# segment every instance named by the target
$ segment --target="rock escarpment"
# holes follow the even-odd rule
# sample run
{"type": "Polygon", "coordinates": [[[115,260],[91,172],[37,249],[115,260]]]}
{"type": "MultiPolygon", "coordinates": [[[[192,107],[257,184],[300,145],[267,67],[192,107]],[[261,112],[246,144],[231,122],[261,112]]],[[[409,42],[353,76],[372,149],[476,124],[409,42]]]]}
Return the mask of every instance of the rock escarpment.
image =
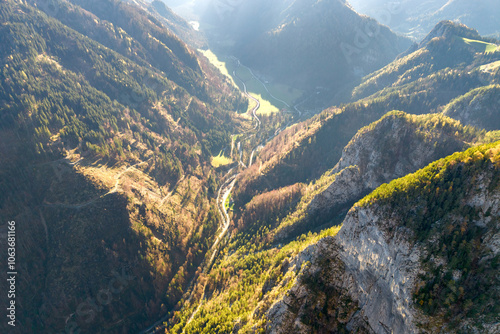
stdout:
{"type": "Polygon", "coordinates": [[[412,116],[403,112],[396,111],[389,113],[380,120],[360,130],[344,149],[341,159],[329,174],[336,174],[334,181],[323,191],[314,197],[307,208],[308,215],[305,219],[280,231],[278,238],[287,237],[303,230],[305,226],[319,226],[326,223],[339,224],[354,203],[382,184],[404,176],[417,170],[440,158],[469,147],[469,142],[475,140],[474,135],[468,134],[460,123],[446,117],[435,115],[412,116]]]}
{"type": "Polygon", "coordinates": [[[269,333],[329,333],[333,332],[376,333],[454,333],[462,331],[470,333],[497,333],[500,328],[498,321],[498,272],[500,229],[500,142],[478,149],[471,149],[436,162],[418,172],[379,188],[352,208],[344,220],[341,231],[334,237],[325,238],[307,248],[297,259],[302,268],[295,284],[282,299],[276,302],[267,313],[269,333]]]}
{"type": "Polygon", "coordinates": [[[412,306],[412,291],[420,266],[419,261],[420,251],[418,246],[409,242],[410,231],[399,227],[392,237],[388,236],[383,226],[384,222],[370,209],[356,209],[349,213],[338,236],[325,238],[304,251],[311,260],[305,264],[297,283],[284,298],[273,305],[266,316],[270,319],[269,333],[318,333],[339,332],[341,328],[351,332],[370,333],[387,333],[385,332],[404,333],[415,332],[414,317],[415,312],[412,306]]]}

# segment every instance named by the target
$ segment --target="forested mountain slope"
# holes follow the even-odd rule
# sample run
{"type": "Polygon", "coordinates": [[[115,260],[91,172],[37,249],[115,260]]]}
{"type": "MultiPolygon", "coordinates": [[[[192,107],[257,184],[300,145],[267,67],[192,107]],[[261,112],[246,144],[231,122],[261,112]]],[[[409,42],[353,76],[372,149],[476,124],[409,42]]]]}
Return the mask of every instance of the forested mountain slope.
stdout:
{"type": "Polygon", "coordinates": [[[470,92],[453,100],[444,108],[443,113],[448,116],[458,120],[465,124],[474,126],[490,130],[500,129],[500,113],[498,112],[500,109],[500,86],[496,84],[471,90],[470,92]]]}
{"type": "Polygon", "coordinates": [[[339,107],[333,107],[312,118],[285,131],[264,148],[254,166],[245,172],[235,197],[236,202],[241,199],[242,206],[257,193],[317,178],[336,164],[341,156],[342,150],[359,129],[377,120],[390,110],[400,110],[413,114],[423,114],[439,112],[452,100],[468,93],[470,90],[500,82],[500,67],[494,65],[500,58],[500,51],[496,49],[490,52],[485,47],[481,52],[465,43],[462,36],[456,34],[463,32],[467,35],[473,31],[465,27],[448,22],[444,22],[435,28],[446,27],[447,34],[436,39],[432,37],[429,42],[406,57],[396,60],[382,69],[364,78],[362,83],[353,90],[353,102],[339,107]],[[442,45],[434,56],[421,58],[423,53],[432,42],[442,45]],[[452,58],[460,58],[460,62],[450,61],[450,67],[437,67],[434,63],[439,56],[443,59],[452,58]],[[448,54],[448,48],[461,50],[459,54],[448,54]],[[371,95],[360,100],[355,100],[366,95],[371,95]]]}
{"type": "Polygon", "coordinates": [[[458,123],[438,117],[413,117],[397,113],[388,116],[360,133],[347,148],[345,158],[333,171],[339,170],[343,164],[354,164],[335,174],[326,175],[312,183],[256,196],[243,212],[238,228],[209,274],[203,277],[204,287],[194,293],[204,300],[192,302],[170,320],[169,332],[199,333],[261,331],[267,333],[308,333],[341,332],[383,333],[387,331],[431,333],[438,328],[452,334],[458,329],[475,332],[495,333],[498,328],[498,304],[498,240],[500,231],[498,206],[500,198],[498,165],[500,142],[473,148],[437,161],[415,173],[381,186],[353,206],[339,227],[337,207],[347,195],[359,200],[372,179],[391,180],[397,173],[387,176],[385,167],[392,162],[404,163],[405,157],[397,155],[387,161],[373,159],[373,163],[381,162],[378,169],[371,166],[364,173],[362,140],[374,135],[388,146],[395,143],[382,132],[384,124],[397,124],[406,119],[416,130],[414,140],[406,143],[409,147],[420,146],[415,152],[423,163],[446,152],[439,150],[426,152],[433,145],[453,151],[461,137],[468,140],[474,134],[463,130],[458,123]],[[286,218],[276,214],[275,207],[289,211],[286,218]],[[315,217],[324,218],[324,225],[315,229],[315,217]],[[444,139],[454,132],[453,125],[460,135],[444,139]],[[294,203],[291,207],[282,203],[294,203]]]}
{"type": "Polygon", "coordinates": [[[415,173],[382,186],[354,206],[349,212],[339,233],[334,238],[328,237],[309,247],[290,262],[295,264],[297,278],[292,288],[265,314],[269,322],[264,331],[274,333],[320,333],[325,331],[375,333],[396,332],[495,333],[499,331],[498,278],[500,224],[498,208],[500,199],[499,142],[458,153],[438,161],[415,173]]]}
{"type": "Polygon", "coordinates": [[[359,130],[342,152],[342,156],[334,168],[323,175],[320,180],[329,179],[329,185],[325,186],[315,187],[314,194],[308,201],[302,201],[301,215],[294,215],[300,218],[281,221],[276,232],[276,238],[281,240],[296,236],[322,225],[334,225],[340,223],[346,213],[353,204],[382,184],[404,176],[421,168],[436,160],[479,143],[491,141],[499,138],[500,133],[480,131],[472,127],[464,127],[459,122],[437,114],[415,116],[395,111],[385,115],[379,120],[359,130]]]}
{"type": "Polygon", "coordinates": [[[362,83],[354,90],[352,98],[355,100],[369,96],[377,92],[381,95],[392,88],[400,88],[410,83],[425,79],[434,73],[444,70],[456,69],[463,70],[467,65],[483,63],[488,61],[488,57],[492,56],[498,48],[498,41],[480,37],[477,31],[466,26],[446,21],[438,23],[434,28],[420,43],[416,44],[402,55],[395,61],[381,69],[376,71],[362,79],[362,83]],[[477,53],[481,54],[480,58],[477,53]]]}
{"type": "Polygon", "coordinates": [[[249,2],[238,2],[229,6],[213,0],[201,22],[207,25],[207,37],[212,36],[213,44],[241,59],[242,63],[266,75],[269,80],[274,80],[304,90],[327,89],[330,99],[341,90],[363,76],[385,65],[410,46],[410,41],[393,33],[386,27],[367,17],[358,15],[342,0],[315,1],[311,0],[293,0],[265,1],[260,0],[249,2]]]}
{"type": "MultiPolygon", "coordinates": [[[[8,1],[0,2],[0,161],[0,214],[3,225],[12,220],[17,221],[18,241],[17,261],[22,278],[18,281],[17,308],[19,322],[13,333],[53,333],[79,329],[83,332],[100,333],[136,332],[164,314],[177,303],[214,237],[220,219],[215,202],[219,177],[210,164],[211,156],[230,143],[229,134],[245,125],[234,111],[247,109],[247,101],[227,80],[152,17],[138,8],[119,1],[8,1]],[[100,297],[117,275],[122,279],[122,289],[115,287],[111,302],[100,297]]],[[[4,279],[0,286],[6,289],[4,279]]]]}
{"type": "MultiPolygon", "coordinates": [[[[327,110],[308,121],[300,123],[284,131],[264,147],[253,165],[241,174],[236,184],[232,204],[232,234],[210,272],[202,276],[189,302],[165,324],[169,333],[253,332],[278,333],[301,333],[350,332],[373,333],[422,331],[428,333],[438,330],[448,333],[462,331],[496,333],[498,320],[495,302],[498,284],[498,175],[499,143],[477,146],[499,140],[499,131],[486,132],[482,124],[490,124],[489,130],[497,130],[494,92],[499,79],[496,63],[500,56],[498,49],[477,49],[483,40],[467,27],[444,22],[434,31],[449,31],[441,36],[431,37],[406,58],[402,58],[364,80],[374,89],[369,96],[349,104],[327,110]],[[431,57],[410,63],[411,57],[421,57],[419,51],[434,43],[442,43],[431,57]],[[458,51],[457,59],[438,67],[434,56],[448,57],[448,48],[458,51]],[[387,74],[387,83],[379,85],[375,76],[387,74]],[[470,104],[476,95],[474,112],[470,111],[470,104]]],[[[353,92],[364,91],[366,84],[353,92]]]]}
{"type": "MultiPolygon", "coordinates": [[[[352,10],[344,0],[282,0],[275,2],[225,2],[233,11],[207,13],[203,19],[222,47],[275,80],[313,92],[328,91],[351,102],[330,108],[308,120],[289,126],[302,112],[255,115],[261,102],[247,100],[223,74],[176,36],[175,32],[197,47],[199,41],[188,25],[159,2],[106,0],[6,0],[0,3],[0,239],[4,248],[6,222],[16,220],[18,325],[13,330],[2,321],[0,331],[18,333],[147,333],[165,330],[169,333],[200,333],[447,332],[498,332],[498,260],[500,189],[500,134],[498,88],[500,81],[500,42],[480,36],[474,29],[447,21],[439,23],[427,37],[392,62],[408,41],[352,10]],[[230,161],[215,169],[215,155],[230,161]]],[[[7,280],[0,280],[0,289],[8,291],[7,280]]]]}
{"type": "Polygon", "coordinates": [[[151,2],[141,1],[140,4],[150,12],[154,14],[159,15],[159,19],[166,24],[166,26],[185,42],[192,46],[194,48],[206,48],[207,44],[202,32],[196,30],[186,21],[171,10],[171,8],[167,7],[163,1],[159,0],[155,0],[151,2]]]}

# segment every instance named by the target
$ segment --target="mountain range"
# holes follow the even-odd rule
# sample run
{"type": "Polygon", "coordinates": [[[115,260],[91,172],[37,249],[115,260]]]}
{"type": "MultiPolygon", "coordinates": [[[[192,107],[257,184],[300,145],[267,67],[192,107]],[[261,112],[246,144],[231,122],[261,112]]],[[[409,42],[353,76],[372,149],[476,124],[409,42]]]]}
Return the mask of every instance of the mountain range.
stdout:
{"type": "Polygon", "coordinates": [[[347,333],[478,332],[495,333],[498,329],[498,257],[498,145],[500,123],[495,121],[499,102],[494,92],[498,81],[498,42],[482,38],[475,30],[445,20],[437,25],[422,42],[388,65],[366,77],[352,92],[352,103],[326,110],[309,120],[284,131],[263,148],[252,167],[244,171],[233,194],[233,235],[206,279],[200,301],[188,304],[166,324],[168,331],[175,333],[246,332],[287,333],[347,333]]]}
{"type": "Polygon", "coordinates": [[[397,32],[416,39],[421,39],[438,23],[442,20],[450,20],[467,25],[476,29],[483,35],[492,35],[500,33],[500,21],[496,14],[500,9],[500,4],[494,0],[480,0],[472,2],[465,0],[442,0],[424,1],[406,0],[400,1],[374,0],[351,0],[350,3],[356,11],[375,18],[381,23],[386,25],[397,32]]]}
{"type": "Polygon", "coordinates": [[[206,33],[214,48],[237,57],[245,64],[263,75],[267,81],[274,81],[307,91],[319,88],[327,91],[326,103],[331,103],[340,92],[357,81],[361,77],[387,64],[411,45],[410,40],[397,35],[371,18],[361,16],[351,9],[347,2],[342,0],[315,1],[311,0],[283,0],[270,2],[260,0],[249,2],[237,2],[231,6],[222,4],[218,1],[212,1],[200,18],[201,24],[206,26],[206,33]]]}
{"type": "MultiPolygon", "coordinates": [[[[16,327],[0,322],[3,333],[499,333],[500,150],[500,41],[474,29],[483,27],[453,22],[463,2],[449,1],[438,8],[447,19],[431,26],[414,42],[372,19],[356,12],[358,5],[339,0],[221,1],[198,1],[199,31],[160,1],[78,0],[6,0],[0,3],[0,249],[7,249],[7,222],[16,221],[16,327]],[[299,101],[273,113],[263,112],[265,100],[249,96],[245,82],[222,61],[235,58],[264,86],[274,83],[305,92],[316,105],[331,105],[316,114],[301,112],[299,101]],[[232,58],[212,56],[206,49],[232,58]]],[[[7,292],[11,286],[2,278],[0,289],[7,292]]],[[[418,10],[406,0],[400,6],[418,10]]],[[[492,12],[496,4],[483,3],[492,12]]],[[[0,264],[7,268],[5,255],[0,264]]]]}

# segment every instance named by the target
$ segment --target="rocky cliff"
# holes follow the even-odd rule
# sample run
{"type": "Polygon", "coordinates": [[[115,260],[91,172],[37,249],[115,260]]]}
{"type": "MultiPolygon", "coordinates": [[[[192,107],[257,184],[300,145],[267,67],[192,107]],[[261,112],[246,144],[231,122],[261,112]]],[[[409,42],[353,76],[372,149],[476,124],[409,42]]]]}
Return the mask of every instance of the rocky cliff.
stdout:
{"type": "Polygon", "coordinates": [[[437,162],[416,173],[395,181],[372,194],[353,207],[345,219],[341,231],[334,237],[328,237],[309,247],[296,257],[295,267],[302,268],[295,284],[282,299],[276,302],[267,313],[269,333],[341,333],[345,332],[368,333],[452,333],[463,331],[470,333],[497,333],[500,328],[498,324],[498,267],[500,231],[499,143],[468,151],[437,162]],[[425,195],[430,190],[452,203],[437,209],[430,200],[434,195],[425,195]],[[429,308],[426,293],[434,297],[429,308]],[[426,212],[416,217],[419,207],[426,212]],[[435,293],[425,290],[430,283],[435,293]],[[484,170],[474,175],[478,167],[483,166],[484,170]],[[469,212],[469,216],[459,215],[463,210],[469,212]],[[411,202],[412,197],[420,200],[411,202]],[[453,191],[453,183],[457,189],[453,191]]]}
{"type": "Polygon", "coordinates": [[[465,128],[458,122],[446,117],[435,115],[412,116],[402,112],[395,111],[388,114],[378,121],[360,130],[353,138],[343,151],[341,159],[333,169],[327,173],[335,176],[332,183],[313,198],[307,207],[307,218],[280,230],[278,238],[288,237],[296,231],[302,231],[301,226],[308,224],[309,229],[314,224],[318,226],[333,221],[340,216],[343,217],[354,203],[382,184],[404,176],[417,170],[440,158],[469,147],[470,142],[479,140],[480,134],[465,128]]]}

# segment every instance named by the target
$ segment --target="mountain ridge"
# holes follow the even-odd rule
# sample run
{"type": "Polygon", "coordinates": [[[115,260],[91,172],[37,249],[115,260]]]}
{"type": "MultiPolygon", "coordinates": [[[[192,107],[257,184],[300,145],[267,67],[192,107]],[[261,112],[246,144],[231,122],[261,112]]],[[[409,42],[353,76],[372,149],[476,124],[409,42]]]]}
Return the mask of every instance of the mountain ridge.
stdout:
{"type": "Polygon", "coordinates": [[[230,142],[229,133],[235,129],[248,127],[247,121],[235,113],[240,107],[246,109],[245,99],[221,74],[162,26],[144,20],[148,14],[123,2],[107,1],[108,22],[69,2],[56,1],[43,12],[31,4],[46,5],[43,1],[8,1],[0,3],[0,39],[5,47],[1,49],[0,128],[2,166],[0,170],[0,214],[4,222],[16,220],[19,232],[17,259],[24,279],[18,282],[17,296],[19,321],[14,333],[71,331],[116,333],[126,331],[139,331],[177,304],[209,248],[219,226],[216,198],[220,174],[211,167],[211,156],[230,142]],[[133,278],[109,304],[99,302],[95,309],[89,303],[107,289],[115,273],[133,278]],[[124,31],[141,28],[112,23],[115,10],[135,24],[144,23],[144,34],[141,42],[124,31]],[[178,66],[167,75],[168,64],[150,65],[155,50],[178,66]],[[161,38],[148,37],[147,29],[155,29],[161,38]],[[177,48],[168,49],[161,45],[170,40],[177,48]],[[70,19],[64,24],[56,18],[67,15],[70,19]]]}
{"type": "MultiPolygon", "coordinates": [[[[423,237],[424,245],[415,242],[415,227],[402,226],[397,220],[404,219],[403,211],[393,212],[393,206],[377,203],[377,195],[370,195],[351,209],[339,233],[333,237],[327,237],[307,249],[301,254],[303,266],[296,284],[284,298],[275,304],[268,312],[270,324],[266,331],[273,333],[282,333],[292,330],[300,332],[319,331],[324,327],[373,333],[382,333],[389,329],[405,332],[443,330],[443,324],[421,313],[410,301],[421,298],[421,280],[424,273],[425,258],[434,238],[429,235],[423,237]],[[332,304],[341,306],[340,311],[331,310],[327,302],[333,298],[337,300],[332,304]]],[[[490,218],[487,212],[493,208],[498,201],[498,183],[485,176],[475,181],[482,186],[463,195],[478,213],[476,224],[485,219],[492,233],[481,243],[481,250],[487,253],[490,247],[494,248],[494,235],[498,236],[498,219],[490,218]],[[495,193],[484,198],[484,192],[495,193]]],[[[437,175],[441,171],[465,165],[463,172],[482,161],[494,166],[499,142],[453,155],[417,172],[416,177],[433,178],[424,174],[435,168],[430,174],[437,175]]],[[[396,196],[392,191],[403,196],[415,189],[425,190],[420,180],[414,180],[411,174],[390,184],[391,190],[379,188],[379,192],[389,201],[396,196]],[[399,190],[398,185],[405,185],[399,190]]],[[[488,333],[494,333],[498,328],[494,315],[484,327],[475,327],[474,323],[461,319],[462,309],[456,322],[445,330],[461,329],[473,332],[484,330],[488,333]]],[[[472,230],[474,240],[487,232],[473,226],[465,228],[472,230]]],[[[443,215],[450,220],[447,224],[455,224],[457,218],[445,210],[443,215]]],[[[421,222],[440,235],[448,232],[437,232],[437,223],[421,222]]],[[[488,286],[480,290],[490,290],[495,284],[488,280],[488,286]]],[[[498,173],[498,167],[493,167],[485,173],[498,173]]],[[[479,270],[466,274],[479,278],[479,270]]],[[[464,282],[464,278],[457,278],[453,282],[464,282]]],[[[488,309],[488,301],[480,307],[488,309]]],[[[448,317],[438,313],[434,317],[448,317]]],[[[454,265],[445,260],[445,266],[454,265]]],[[[437,181],[432,181],[426,185],[431,186],[437,181]]],[[[419,196],[415,193],[409,196],[419,196]]]]}
{"type": "MultiPolygon", "coordinates": [[[[245,63],[263,49],[260,60],[278,55],[267,43],[277,42],[287,61],[297,71],[282,79],[290,84],[302,83],[305,96],[317,105],[342,94],[347,104],[334,105],[311,118],[290,100],[287,108],[266,115],[265,101],[250,96],[242,72],[233,76],[243,83],[244,94],[212,62],[221,68],[225,65],[210,52],[193,50],[205,40],[160,2],[107,0],[5,0],[0,7],[0,101],[0,191],[0,215],[4,222],[15,220],[18,234],[17,264],[23,279],[17,282],[17,333],[89,332],[94,333],[203,333],[444,332],[498,332],[498,272],[500,256],[500,124],[498,120],[500,43],[465,26],[448,21],[440,22],[416,47],[394,60],[400,38],[368,17],[357,15],[345,1],[283,0],[277,3],[215,2],[229,12],[211,27],[199,25],[222,50],[254,48],[245,63]],[[323,43],[335,48],[344,65],[338,73],[322,65],[332,61],[329,52],[317,47],[323,43]],[[329,87],[318,86],[306,73],[318,58],[322,61],[318,69],[329,87]],[[380,69],[357,80],[364,64],[380,69]],[[255,25],[251,31],[241,31],[249,22],[255,25]]],[[[276,78],[265,68],[247,73],[268,91],[267,82],[276,78]]],[[[0,288],[8,291],[8,282],[0,279],[0,288]]],[[[295,96],[290,85],[278,86],[295,96]]],[[[213,7],[212,19],[223,12],[213,7]]],[[[242,65],[238,58],[231,57],[234,66],[242,65]]],[[[2,247],[8,234],[0,233],[2,247]]]]}
{"type": "Polygon", "coordinates": [[[469,44],[476,35],[459,36],[456,31],[472,32],[467,28],[444,21],[423,48],[433,56],[422,57],[422,49],[396,60],[385,68],[365,78],[366,82],[380,74],[390,73],[388,83],[375,83],[371,92],[353,96],[351,103],[328,109],[310,119],[284,130],[262,149],[251,167],[242,173],[236,185],[231,205],[234,225],[231,237],[205,280],[202,293],[196,289],[198,299],[188,304],[164,325],[172,333],[193,333],[261,331],[265,333],[322,333],[327,331],[372,333],[399,332],[480,332],[483,325],[491,333],[495,333],[495,297],[497,257],[488,255],[498,235],[498,216],[494,208],[498,199],[498,131],[487,132],[480,126],[489,118],[490,130],[495,130],[495,99],[488,92],[498,83],[497,60],[500,52],[469,44]],[[467,107],[476,95],[479,106],[477,116],[467,107]],[[472,118],[465,124],[477,124],[478,128],[460,123],[463,111],[472,118]],[[452,51],[460,51],[454,59],[446,59],[452,51]],[[452,113],[444,112],[450,105],[458,109],[452,113]],[[481,269],[476,264],[483,258],[481,269]],[[229,311],[220,305],[230,305],[229,311]]]}
{"type": "Polygon", "coordinates": [[[345,1],[313,1],[309,0],[283,1],[274,3],[262,1],[250,3],[236,3],[225,16],[217,11],[217,2],[212,3],[212,8],[200,22],[207,24],[207,38],[214,40],[213,47],[226,53],[234,55],[269,81],[274,81],[307,91],[327,90],[324,103],[330,103],[342,89],[339,82],[353,84],[363,75],[381,67],[393,60],[399,53],[406,50],[410,45],[409,41],[392,33],[387,27],[379,25],[375,20],[360,16],[349,8],[345,1]],[[224,41],[218,44],[217,40],[224,41]]]}

